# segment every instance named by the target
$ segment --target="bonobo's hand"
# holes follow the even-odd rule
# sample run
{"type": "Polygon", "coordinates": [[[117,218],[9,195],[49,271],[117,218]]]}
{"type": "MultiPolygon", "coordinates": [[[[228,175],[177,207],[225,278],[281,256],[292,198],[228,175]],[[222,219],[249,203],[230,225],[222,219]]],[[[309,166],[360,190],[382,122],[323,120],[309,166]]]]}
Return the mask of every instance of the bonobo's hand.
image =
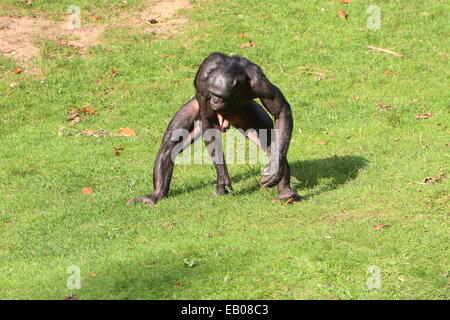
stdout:
{"type": "Polygon", "coordinates": [[[283,159],[272,159],[269,164],[264,170],[264,174],[261,180],[261,184],[265,187],[269,188],[274,186],[278,184],[282,178],[283,177],[284,165],[283,167],[284,161],[283,159]]]}
{"type": "Polygon", "coordinates": [[[150,206],[156,204],[159,199],[158,197],[153,194],[149,194],[151,195],[145,195],[141,197],[128,200],[127,205],[131,205],[137,203],[144,203],[150,206]]]}

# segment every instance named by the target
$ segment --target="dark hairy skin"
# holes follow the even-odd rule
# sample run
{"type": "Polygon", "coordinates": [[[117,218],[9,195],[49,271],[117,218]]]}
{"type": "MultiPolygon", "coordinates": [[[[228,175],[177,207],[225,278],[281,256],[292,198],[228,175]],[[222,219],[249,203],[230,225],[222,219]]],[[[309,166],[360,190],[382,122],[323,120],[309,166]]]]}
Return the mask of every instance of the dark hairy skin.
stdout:
{"type": "MultiPolygon", "coordinates": [[[[128,204],[141,202],[152,205],[168,195],[174,164],[171,155],[179,141],[171,141],[173,131],[179,129],[184,129],[190,132],[186,147],[190,145],[201,133],[214,128],[224,132],[231,125],[244,131],[251,129],[259,130],[264,129],[270,130],[274,128],[278,130],[278,150],[271,150],[269,141],[264,149],[270,156],[270,165],[275,165],[276,169],[262,176],[261,185],[265,187],[277,186],[278,192],[277,199],[292,199],[296,202],[302,198],[290,188],[290,170],[287,158],[287,154],[293,130],[293,121],[291,107],[279,89],[268,80],[259,66],[244,58],[237,56],[228,56],[221,53],[212,53],[204,60],[196,74],[194,85],[196,90],[194,98],[181,107],[169,124],[165,134],[153,168],[153,180],[154,190],[152,194],[129,200],[128,204]],[[201,121],[201,131],[194,128],[195,121],[201,121]],[[253,100],[259,98],[264,108],[253,100]],[[274,117],[274,122],[265,109],[274,117]]],[[[204,140],[209,152],[217,173],[216,195],[228,194],[227,187],[232,190],[231,180],[229,176],[223,153],[215,154],[216,149],[208,147],[214,140],[204,135],[204,140]]],[[[270,140],[270,135],[266,138],[270,140]]]]}

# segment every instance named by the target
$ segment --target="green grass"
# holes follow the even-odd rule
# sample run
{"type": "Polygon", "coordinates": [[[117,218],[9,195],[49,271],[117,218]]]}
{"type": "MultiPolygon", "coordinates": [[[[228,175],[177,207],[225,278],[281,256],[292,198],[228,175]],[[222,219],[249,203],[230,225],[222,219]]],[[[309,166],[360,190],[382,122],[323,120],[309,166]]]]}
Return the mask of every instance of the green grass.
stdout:
{"type": "MultiPolygon", "coordinates": [[[[194,3],[183,32],[162,40],[124,28],[108,28],[101,43],[84,56],[51,42],[42,44],[43,56],[37,63],[42,75],[13,74],[15,64],[0,57],[0,228],[0,299],[60,299],[72,293],[83,299],[449,299],[449,179],[435,184],[416,184],[428,176],[438,177],[442,167],[448,169],[449,117],[448,30],[449,8],[448,1],[357,1],[347,4],[336,1],[200,1],[194,3]],[[124,205],[127,199],[151,192],[151,170],[165,127],[177,109],[193,95],[192,80],[199,63],[212,51],[240,54],[261,65],[268,77],[279,86],[293,107],[295,126],[288,158],[292,165],[293,187],[307,199],[292,206],[270,201],[276,190],[262,190],[257,182],[260,165],[229,165],[235,189],[228,197],[213,198],[215,172],[211,165],[176,166],[170,196],[153,207],[124,205]],[[71,127],[66,119],[69,108],[88,105],[99,112],[73,127],[78,130],[103,128],[113,133],[124,126],[136,129],[137,137],[78,137],[57,134],[60,127],[71,127]],[[381,7],[383,20],[378,32],[366,29],[367,7],[373,3],[381,7]],[[83,283],[79,291],[66,289],[67,266],[80,266],[83,283]],[[381,267],[381,290],[367,290],[368,266],[381,267]],[[402,59],[385,53],[366,53],[368,44],[402,53],[402,59]],[[323,80],[301,72],[306,65],[328,73],[323,80]],[[247,41],[234,35],[245,32],[256,47],[241,49],[241,43],[247,41]],[[416,113],[432,112],[430,119],[415,120],[416,113]],[[338,8],[347,12],[348,20],[336,18],[338,8]],[[125,146],[119,158],[114,156],[113,146],[125,146]],[[86,196],[80,192],[83,187],[92,187],[95,192],[86,196]],[[376,102],[393,107],[382,111],[375,109],[376,102]],[[378,224],[389,224],[385,229],[373,230],[378,224]],[[120,71],[117,77],[111,77],[111,69],[120,71]],[[21,83],[12,89],[11,82],[21,83]]],[[[34,1],[33,6],[50,16],[59,14],[72,1],[34,1]]],[[[106,17],[109,4],[119,6],[121,1],[83,1],[78,5],[106,17]]],[[[8,0],[2,8],[16,8],[22,14],[31,10],[8,0]]],[[[127,0],[131,8],[138,9],[143,3],[127,0]]]]}

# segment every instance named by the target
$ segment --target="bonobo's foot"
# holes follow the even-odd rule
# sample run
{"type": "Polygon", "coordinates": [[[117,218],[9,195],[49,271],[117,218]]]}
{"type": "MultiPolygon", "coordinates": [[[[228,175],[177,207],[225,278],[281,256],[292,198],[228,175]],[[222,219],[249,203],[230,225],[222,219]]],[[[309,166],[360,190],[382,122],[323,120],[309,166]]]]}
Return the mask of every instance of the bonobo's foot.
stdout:
{"type": "Polygon", "coordinates": [[[127,205],[131,205],[137,203],[144,203],[150,206],[156,204],[159,199],[155,195],[151,194],[149,195],[145,195],[141,197],[128,200],[127,205]]]}
{"type": "Polygon", "coordinates": [[[293,191],[289,189],[279,193],[277,197],[274,199],[279,200],[285,200],[292,199],[293,202],[296,202],[302,200],[302,197],[293,191]]]}
{"type": "Polygon", "coordinates": [[[228,190],[226,190],[226,186],[227,187],[231,190],[233,190],[231,183],[228,185],[217,185],[216,190],[217,191],[213,194],[216,196],[220,196],[228,194],[228,190]]]}

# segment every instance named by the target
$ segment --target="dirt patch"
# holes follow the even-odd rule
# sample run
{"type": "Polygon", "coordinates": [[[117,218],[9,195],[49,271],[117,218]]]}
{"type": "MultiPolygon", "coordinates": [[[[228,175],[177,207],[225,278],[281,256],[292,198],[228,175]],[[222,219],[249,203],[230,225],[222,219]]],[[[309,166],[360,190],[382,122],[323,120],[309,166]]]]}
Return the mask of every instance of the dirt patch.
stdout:
{"type": "Polygon", "coordinates": [[[159,35],[163,38],[180,31],[182,25],[189,21],[186,17],[179,13],[179,9],[187,9],[191,7],[189,0],[164,0],[156,2],[156,1],[148,0],[148,7],[142,11],[135,17],[131,18],[128,22],[128,26],[142,25],[143,24],[150,26],[143,31],[146,32],[151,32],[159,35]]]}
{"type": "Polygon", "coordinates": [[[187,18],[181,15],[177,15],[178,10],[191,7],[188,0],[164,0],[160,1],[148,1],[148,7],[132,17],[121,16],[111,23],[107,24],[82,24],[81,29],[69,30],[65,21],[59,22],[54,22],[43,18],[23,17],[16,18],[10,17],[0,17],[0,53],[12,59],[21,65],[30,65],[35,59],[39,57],[40,51],[37,43],[41,40],[49,40],[56,41],[64,45],[72,46],[78,49],[81,54],[87,52],[88,48],[99,43],[99,39],[107,26],[143,26],[148,25],[149,27],[145,28],[145,32],[151,32],[162,35],[162,36],[175,33],[181,29],[181,25],[187,22],[187,18]]]}
{"type": "Polygon", "coordinates": [[[98,43],[98,39],[104,30],[105,26],[101,25],[83,25],[82,29],[69,30],[65,22],[54,22],[42,18],[22,17],[18,18],[4,17],[0,17],[0,52],[6,56],[11,58],[20,64],[27,64],[39,56],[40,51],[36,43],[41,40],[54,40],[66,45],[72,46],[82,50],[98,43]]]}

